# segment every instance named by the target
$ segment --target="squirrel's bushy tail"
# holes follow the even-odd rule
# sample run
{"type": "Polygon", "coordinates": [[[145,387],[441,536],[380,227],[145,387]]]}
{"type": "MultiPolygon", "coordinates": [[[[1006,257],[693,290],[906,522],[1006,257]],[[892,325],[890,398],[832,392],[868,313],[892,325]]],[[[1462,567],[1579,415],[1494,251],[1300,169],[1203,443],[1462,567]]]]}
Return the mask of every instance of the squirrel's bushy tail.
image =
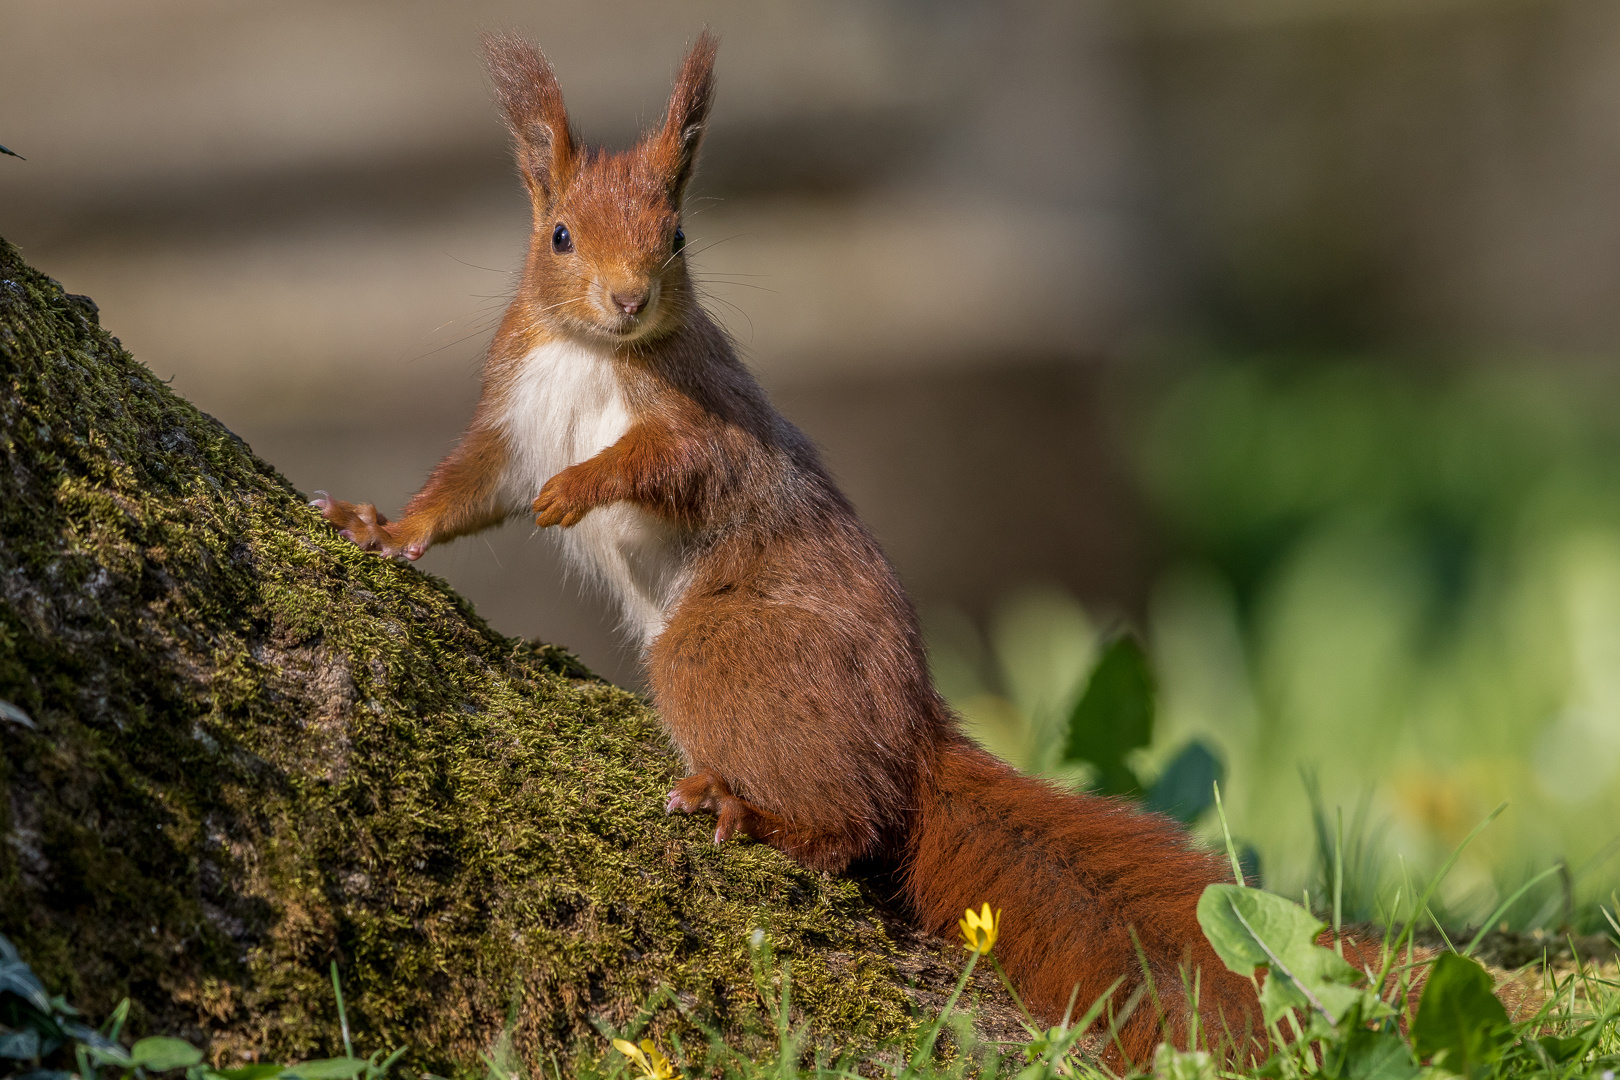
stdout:
{"type": "Polygon", "coordinates": [[[1072,999],[1077,1018],[1119,981],[1095,1030],[1107,1043],[1097,1047],[1111,1064],[1146,1065],[1162,1038],[1186,1049],[1193,1033],[1194,993],[1199,1045],[1227,1058],[1249,1058],[1257,1047],[1259,1009],[1251,982],[1229,970],[1209,946],[1196,918],[1196,904],[1206,884],[1227,879],[1222,860],[1193,849],[1175,823],[1109,798],[1069,793],[1017,772],[964,738],[946,743],[920,801],[906,856],[904,889],[922,927],[950,938],[965,910],[987,903],[1002,912],[995,954],[1036,1018],[1048,1025],[1061,1020],[1072,999]]]}

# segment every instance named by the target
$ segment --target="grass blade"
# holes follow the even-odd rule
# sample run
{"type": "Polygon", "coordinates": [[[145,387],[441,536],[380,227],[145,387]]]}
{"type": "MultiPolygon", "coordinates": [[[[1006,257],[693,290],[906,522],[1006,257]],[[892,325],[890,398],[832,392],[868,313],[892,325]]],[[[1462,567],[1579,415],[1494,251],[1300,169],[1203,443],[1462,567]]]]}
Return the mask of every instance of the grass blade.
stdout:
{"type": "Polygon", "coordinates": [[[330,969],[333,986],[339,1013],[341,1031],[346,1057],[354,1058],[349,1025],[341,989],[336,961],[332,960],[330,969]]]}
{"type": "Polygon", "coordinates": [[[1463,956],[1470,956],[1486,934],[1511,907],[1535,885],[1558,870],[1558,866],[1554,865],[1531,878],[1523,884],[1494,910],[1490,916],[1482,923],[1480,931],[1462,952],[1463,956]]]}

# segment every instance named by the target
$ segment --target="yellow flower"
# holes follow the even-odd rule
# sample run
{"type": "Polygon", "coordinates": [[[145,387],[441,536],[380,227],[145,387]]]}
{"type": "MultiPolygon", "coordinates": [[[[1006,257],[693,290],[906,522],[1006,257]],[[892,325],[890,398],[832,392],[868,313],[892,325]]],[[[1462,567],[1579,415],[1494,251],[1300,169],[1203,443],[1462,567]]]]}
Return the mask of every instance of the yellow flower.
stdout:
{"type": "Polygon", "coordinates": [[[676,1075],[673,1065],[651,1040],[642,1040],[639,1047],[625,1039],[613,1039],[613,1046],[637,1065],[646,1080],[672,1080],[676,1075]]]}
{"type": "Polygon", "coordinates": [[[989,953],[997,940],[999,919],[1001,912],[998,908],[993,914],[989,904],[985,902],[980,913],[969,909],[965,912],[965,918],[959,921],[960,931],[966,946],[969,950],[982,953],[989,953]]]}

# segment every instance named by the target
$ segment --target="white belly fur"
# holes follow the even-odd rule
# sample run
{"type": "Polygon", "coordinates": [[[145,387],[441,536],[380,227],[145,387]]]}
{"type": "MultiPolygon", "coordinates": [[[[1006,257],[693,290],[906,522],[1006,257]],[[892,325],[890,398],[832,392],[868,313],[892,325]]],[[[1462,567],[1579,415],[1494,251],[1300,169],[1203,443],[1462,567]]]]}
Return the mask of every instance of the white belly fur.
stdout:
{"type": "MultiPolygon", "coordinates": [[[[503,501],[517,512],[525,511],[548,479],[568,466],[586,460],[617,441],[629,427],[630,415],[612,368],[613,356],[579,344],[558,342],[540,345],[525,357],[507,394],[502,423],[511,458],[502,487],[503,501]]],[[[679,529],[628,502],[596,508],[573,528],[548,530],[559,534],[565,556],[577,569],[605,585],[621,606],[627,628],[644,648],[663,630],[669,612],[687,585],[687,558],[679,529]]]]}

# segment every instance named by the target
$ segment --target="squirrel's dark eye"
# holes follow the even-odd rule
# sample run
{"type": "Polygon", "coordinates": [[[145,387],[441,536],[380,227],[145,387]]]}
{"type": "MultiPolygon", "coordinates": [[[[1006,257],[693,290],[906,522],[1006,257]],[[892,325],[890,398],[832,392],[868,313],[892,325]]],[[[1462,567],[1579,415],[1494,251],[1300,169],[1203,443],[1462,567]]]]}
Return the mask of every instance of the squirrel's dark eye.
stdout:
{"type": "Polygon", "coordinates": [[[552,235],[552,245],[554,252],[561,254],[573,252],[574,247],[571,235],[567,227],[559,221],[555,226],[552,235]]]}
{"type": "Polygon", "coordinates": [[[681,252],[684,248],[686,239],[684,235],[684,231],[678,228],[674,234],[673,243],[673,251],[677,253],[681,252]]]}

